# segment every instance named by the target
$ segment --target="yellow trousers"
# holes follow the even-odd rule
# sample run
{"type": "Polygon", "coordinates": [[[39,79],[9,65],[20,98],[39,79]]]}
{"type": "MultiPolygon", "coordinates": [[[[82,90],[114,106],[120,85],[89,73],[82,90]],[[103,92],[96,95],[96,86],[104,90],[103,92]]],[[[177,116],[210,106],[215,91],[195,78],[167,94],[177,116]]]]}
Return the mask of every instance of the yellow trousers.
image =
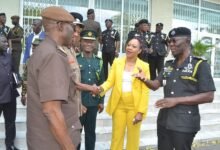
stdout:
{"type": "Polygon", "coordinates": [[[125,132],[127,129],[127,139],[126,150],[139,150],[140,130],[141,126],[141,122],[135,125],[133,125],[133,120],[136,114],[134,108],[134,103],[132,95],[132,93],[128,92],[130,93],[123,93],[118,105],[112,117],[113,121],[112,137],[111,150],[123,150],[123,148],[125,132]]]}

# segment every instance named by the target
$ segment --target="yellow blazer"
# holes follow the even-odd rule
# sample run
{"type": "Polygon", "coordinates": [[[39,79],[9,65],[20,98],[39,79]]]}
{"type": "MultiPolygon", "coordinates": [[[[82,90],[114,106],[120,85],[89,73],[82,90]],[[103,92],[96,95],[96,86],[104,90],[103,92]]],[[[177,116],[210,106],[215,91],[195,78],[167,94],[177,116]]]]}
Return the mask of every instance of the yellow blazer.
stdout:
{"type": "MultiPolygon", "coordinates": [[[[109,115],[113,114],[117,106],[121,96],[122,92],[122,79],[123,73],[125,66],[126,57],[121,57],[123,58],[116,58],[114,61],[107,79],[101,86],[102,87],[104,91],[100,94],[101,96],[105,94],[110,88],[113,88],[107,105],[106,111],[109,115]]],[[[137,79],[133,77],[132,78],[132,93],[134,102],[135,112],[140,112],[144,114],[143,116],[146,116],[147,111],[148,107],[149,95],[149,89],[144,83],[137,79]]],[[[138,67],[140,67],[146,75],[146,76],[149,80],[150,77],[149,68],[149,64],[142,61],[143,60],[137,59],[133,72],[134,73],[138,73],[138,67]]]]}

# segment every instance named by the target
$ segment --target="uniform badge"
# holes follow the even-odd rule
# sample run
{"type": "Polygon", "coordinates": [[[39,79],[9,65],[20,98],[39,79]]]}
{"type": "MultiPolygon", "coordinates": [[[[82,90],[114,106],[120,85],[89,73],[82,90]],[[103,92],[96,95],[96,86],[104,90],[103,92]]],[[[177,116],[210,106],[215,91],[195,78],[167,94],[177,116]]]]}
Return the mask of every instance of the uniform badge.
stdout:
{"type": "Polygon", "coordinates": [[[91,37],[92,36],[92,32],[88,32],[88,36],[91,37]]]}
{"type": "Polygon", "coordinates": [[[176,33],[174,29],[171,33],[171,34],[173,37],[176,33]]]}

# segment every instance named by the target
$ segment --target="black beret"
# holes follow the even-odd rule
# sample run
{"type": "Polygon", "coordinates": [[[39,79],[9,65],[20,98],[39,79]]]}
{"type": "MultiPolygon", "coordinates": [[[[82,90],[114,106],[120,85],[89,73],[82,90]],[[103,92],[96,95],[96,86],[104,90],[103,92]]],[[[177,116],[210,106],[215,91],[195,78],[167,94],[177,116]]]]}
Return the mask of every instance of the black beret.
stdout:
{"type": "Polygon", "coordinates": [[[156,26],[162,26],[163,28],[163,23],[157,23],[156,26]]]}
{"type": "Polygon", "coordinates": [[[75,19],[79,19],[80,22],[84,21],[83,20],[83,16],[80,14],[76,12],[70,12],[70,13],[75,19]]]}
{"type": "Polygon", "coordinates": [[[142,19],[139,21],[139,25],[144,23],[147,24],[149,23],[147,19],[142,19]]]}
{"type": "Polygon", "coordinates": [[[96,40],[97,36],[97,33],[95,31],[91,30],[83,30],[80,34],[81,38],[83,39],[96,40]]]}
{"type": "Polygon", "coordinates": [[[105,23],[108,21],[110,21],[112,23],[114,22],[110,19],[107,19],[106,18],[105,23]]]}
{"type": "Polygon", "coordinates": [[[170,31],[168,35],[169,37],[169,38],[181,36],[187,36],[191,37],[191,30],[185,27],[177,27],[179,28],[174,28],[170,31]]]}
{"type": "Polygon", "coordinates": [[[87,15],[92,14],[94,13],[94,9],[88,9],[87,14],[87,15]]]}
{"type": "Polygon", "coordinates": [[[6,14],[4,13],[0,13],[0,16],[6,16],[6,14]]]}

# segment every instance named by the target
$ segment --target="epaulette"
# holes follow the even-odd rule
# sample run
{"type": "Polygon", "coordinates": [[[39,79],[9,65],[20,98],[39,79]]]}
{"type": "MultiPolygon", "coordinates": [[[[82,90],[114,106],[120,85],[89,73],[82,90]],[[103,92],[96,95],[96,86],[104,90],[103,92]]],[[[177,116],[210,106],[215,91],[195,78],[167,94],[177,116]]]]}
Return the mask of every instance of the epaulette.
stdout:
{"type": "Polygon", "coordinates": [[[176,59],[168,59],[170,60],[166,60],[166,62],[172,62],[176,59]]]}
{"type": "Polygon", "coordinates": [[[77,57],[81,56],[81,53],[77,53],[76,56],[77,57]]]}
{"type": "Polygon", "coordinates": [[[197,56],[193,56],[194,59],[206,61],[208,60],[204,57],[197,56]]]}
{"type": "Polygon", "coordinates": [[[94,57],[99,59],[102,60],[102,58],[96,55],[94,55],[94,57]]]}
{"type": "Polygon", "coordinates": [[[66,57],[67,55],[67,53],[65,49],[61,46],[57,46],[57,51],[60,52],[60,53],[65,55],[66,57]]]}

